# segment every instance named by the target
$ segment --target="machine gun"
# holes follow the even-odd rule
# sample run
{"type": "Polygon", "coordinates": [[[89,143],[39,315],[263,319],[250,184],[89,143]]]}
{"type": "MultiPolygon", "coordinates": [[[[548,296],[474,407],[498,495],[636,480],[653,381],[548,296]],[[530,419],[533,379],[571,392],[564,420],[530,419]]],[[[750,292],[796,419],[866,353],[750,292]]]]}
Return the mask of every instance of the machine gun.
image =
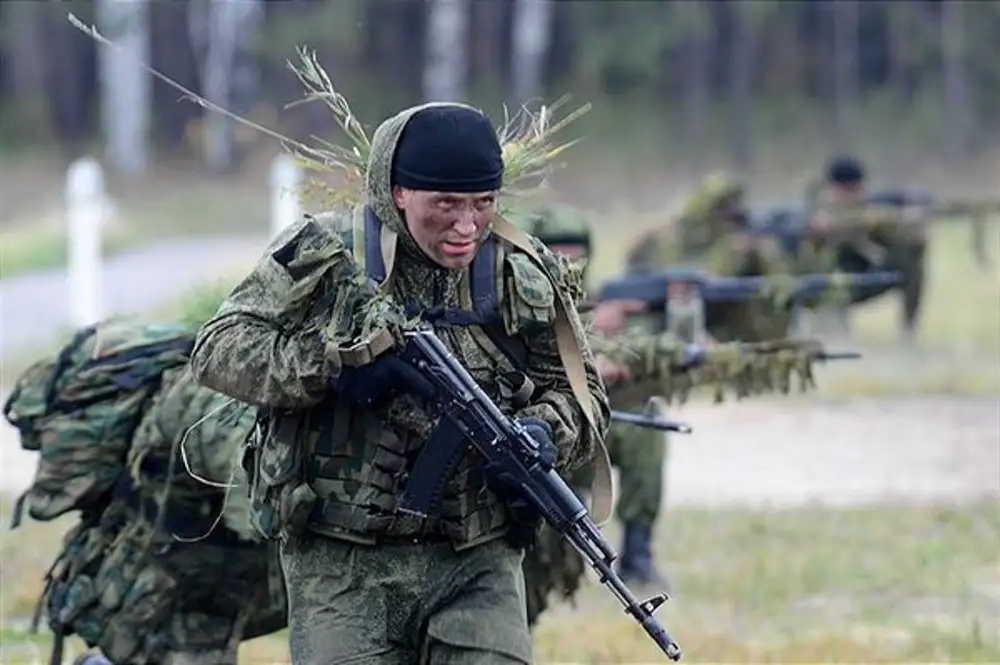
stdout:
{"type": "Polygon", "coordinates": [[[953,199],[941,200],[924,190],[911,188],[898,188],[885,190],[874,193],[866,199],[869,203],[897,208],[917,209],[923,219],[943,219],[966,218],[970,221],[971,239],[970,248],[977,265],[982,268],[987,268],[993,264],[986,252],[988,244],[986,240],[986,217],[1000,213],[1000,200],[953,199]]]}
{"type": "Polygon", "coordinates": [[[662,593],[640,602],[612,567],[617,555],[575,493],[558,473],[542,461],[537,444],[520,424],[503,414],[431,329],[405,332],[407,343],[400,355],[434,385],[437,395],[434,401],[441,412],[469,441],[475,451],[489,463],[500,466],[515,478],[521,496],[532,504],[552,527],[566,538],[598,575],[600,580],[624,607],[626,613],[635,619],[670,660],[679,661],[683,651],[654,613],[669,597],[662,593]]]}
{"type": "Polygon", "coordinates": [[[742,277],[717,277],[698,270],[668,270],[629,275],[604,282],[599,291],[599,300],[636,300],[644,302],[650,311],[665,311],[668,303],[671,284],[685,285],[695,292],[695,298],[705,302],[740,302],[762,295],[769,286],[790,288],[789,302],[793,304],[814,298],[831,289],[861,289],[899,285],[903,277],[897,272],[844,273],[773,277],[764,276],[742,277]]]}

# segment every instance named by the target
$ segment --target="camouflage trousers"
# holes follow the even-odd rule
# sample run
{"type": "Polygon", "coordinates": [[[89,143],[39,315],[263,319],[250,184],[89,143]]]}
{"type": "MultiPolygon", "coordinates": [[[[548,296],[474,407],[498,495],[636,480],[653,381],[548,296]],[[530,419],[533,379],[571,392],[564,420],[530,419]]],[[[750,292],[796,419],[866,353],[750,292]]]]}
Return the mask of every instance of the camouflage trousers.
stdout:
{"type": "Polygon", "coordinates": [[[364,663],[368,665],[449,665],[528,664],[532,662],[530,636],[527,625],[521,551],[512,549],[504,540],[496,540],[458,552],[447,542],[365,546],[312,534],[290,538],[280,553],[288,593],[290,650],[293,665],[337,665],[343,663],[364,663]]]}
{"type": "Polygon", "coordinates": [[[621,424],[613,424],[610,430],[606,443],[612,464],[619,470],[618,494],[616,515],[622,523],[654,524],[659,515],[664,494],[663,474],[668,452],[668,442],[663,432],[621,424]]]}

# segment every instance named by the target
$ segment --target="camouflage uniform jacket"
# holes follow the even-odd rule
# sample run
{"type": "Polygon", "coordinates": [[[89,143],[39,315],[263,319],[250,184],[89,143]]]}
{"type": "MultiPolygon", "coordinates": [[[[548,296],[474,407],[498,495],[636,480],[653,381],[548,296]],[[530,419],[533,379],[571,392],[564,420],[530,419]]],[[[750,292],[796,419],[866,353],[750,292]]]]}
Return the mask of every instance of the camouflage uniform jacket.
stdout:
{"type": "MultiPolygon", "coordinates": [[[[191,359],[198,381],[232,397],[271,410],[266,432],[255,445],[260,447],[253,486],[256,526],[269,537],[285,537],[303,529],[364,544],[376,544],[381,536],[444,535],[459,549],[501,537],[507,530],[506,510],[498,496],[487,489],[479,461],[470,452],[447,485],[438,515],[421,518],[395,513],[409,469],[433,430],[436,421],[406,395],[376,409],[351,409],[328,389],[330,378],[339,372],[337,354],[327,352],[330,339],[355,340],[373,296],[371,281],[358,279],[358,267],[335,230],[309,217],[276,240],[253,271],[237,287],[200,332],[191,359]]],[[[606,434],[609,411],[606,394],[577,316],[564,289],[560,263],[539,243],[531,239],[531,253],[509,242],[494,228],[499,300],[506,332],[524,341],[531,363],[519,369],[476,326],[438,328],[439,336],[503,410],[518,417],[539,417],[552,426],[562,468],[571,470],[587,460],[606,434]],[[562,306],[581,356],[589,404],[577,400],[557,339],[558,308],[562,306]],[[523,370],[537,388],[527,405],[517,410],[500,389],[503,374],[523,370]]],[[[366,182],[367,203],[382,224],[382,237],[391,239],[395,252],[384,252],[388,275],[380,287],[393,303],[424,312],[436,307],[471,309],[469,270],[447,271],[428,261],[412,239],[393,201],[390,183],[392,156],[403,128],[415,109],[407,110],[383,123],[374,134],[366,182]]]]}

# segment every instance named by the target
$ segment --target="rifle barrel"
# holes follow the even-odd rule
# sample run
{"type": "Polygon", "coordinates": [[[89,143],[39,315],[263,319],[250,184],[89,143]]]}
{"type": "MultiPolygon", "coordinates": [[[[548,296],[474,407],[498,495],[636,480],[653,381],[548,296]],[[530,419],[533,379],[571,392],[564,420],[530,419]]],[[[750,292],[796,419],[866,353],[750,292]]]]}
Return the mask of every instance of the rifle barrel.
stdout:
{"type": "Polygon", "coordinates": [[[639,414],[616,410],[612,410],[611,415],[612,421],[624,423],[640,427],[687,434],[692,432],[691,426],[685,423],[659,418],[652,417],[639,414]]]}

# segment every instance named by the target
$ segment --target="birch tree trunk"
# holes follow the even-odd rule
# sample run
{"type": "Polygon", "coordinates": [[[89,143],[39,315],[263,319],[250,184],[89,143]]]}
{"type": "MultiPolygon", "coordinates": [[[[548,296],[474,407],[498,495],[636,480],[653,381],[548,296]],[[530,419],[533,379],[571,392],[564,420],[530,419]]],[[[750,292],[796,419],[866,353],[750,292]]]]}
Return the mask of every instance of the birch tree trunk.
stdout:
{"type": "MultiPolygon", "coordinates": [[[[234,103],[241,102],[257,88],[256,74],[246,45],[255,43],[261,22],[263,9],[258,0],[192,0],[190,6],[190,26],[192,43],[200,65],[202,95],[218,106],[237,113],[246,112],[247,108],[235,108],[234,103]]],[[[231,171],[236,163],[232,120],[220,113],[205,111],[203,157],[206,167],[215,172],[231,171]]]]}
{"type": "Polygon", "coordinates": [[[149,164],[149,140],[152,93],[152,78],[141,65],[150,61],[149,8],[147,0],[99,0],[96,7],[97,24],[102,33],[120,47],[121,51],[107,47],[98,47],[98,67],[101,96],[101,117],[107,157],[113,169],[128,178],[140,179],[146,175],[149,164]]]}
{"type": "Polygon", "coordinates": [[[514,98],[519,107],[542,94],[542,79],[546,54],[550,45],[554,3],[550,0],[516,0],[513,23],[512,74],[512,86],[514,98]]]}
{"type": "Polygon", "coordinates": [[[464,101],[467,87],[467,55],[464,49],[468,42],[469,18],[469,7],[468,0],[429,0],[426,56],[424,65],[423,82],[424,98],[428,101],[464,101]]]}
{"type": "Polygon", "coordinates": [[[942,5],[942,45],[944,96],[945,135],[950,159],[958,161],[968,156],[973,123],[965,59],[966,52],[962,2],[955,0],[943,0],[942,5]]]}

